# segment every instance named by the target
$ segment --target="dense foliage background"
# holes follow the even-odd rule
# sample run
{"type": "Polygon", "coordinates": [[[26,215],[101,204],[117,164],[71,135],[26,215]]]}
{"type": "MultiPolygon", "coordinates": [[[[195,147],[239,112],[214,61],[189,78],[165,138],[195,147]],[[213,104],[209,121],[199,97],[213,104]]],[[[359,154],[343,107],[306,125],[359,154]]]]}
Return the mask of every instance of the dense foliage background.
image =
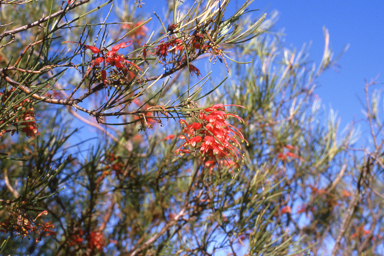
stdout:
{"type": "Polygon", "coordinates": [[[276,15],[252,11],[249,0],[233,12],[235,5],[227,1],[167,1],[159,13],[148,13],[144,2],[79,0],[60,2],[48,0],[36,1],[1,1],[0,54],[1,67],[0,102],[0,224],[1,252],[7,255],[307,255],[383,255],[383,211],[384,188],[382,184],[383,150],[380,92],[370,92],[374,81],[366,84],[366,121],[371,133],[359,137],[353,124],[341,131],[336,116],[323,108],[316,92],[318,76],[337,63],[331,51],[328,31],[324,29],[324,56],[318,65],[309,61],[306,47],[300,50],[287,48],[281,40],[281,35],[274,26],[276,15]],[[217,151],[202,151],[208,137],[215,138],[211,143],[217,151]],[[224,135],[234,146],[228,144],[210,128],[229,132],[224,135]],[[216,114],[214,128],[202,116],[216,114]],[[97,131],[96,137],[89,134],[89,126],[97,131]]]}

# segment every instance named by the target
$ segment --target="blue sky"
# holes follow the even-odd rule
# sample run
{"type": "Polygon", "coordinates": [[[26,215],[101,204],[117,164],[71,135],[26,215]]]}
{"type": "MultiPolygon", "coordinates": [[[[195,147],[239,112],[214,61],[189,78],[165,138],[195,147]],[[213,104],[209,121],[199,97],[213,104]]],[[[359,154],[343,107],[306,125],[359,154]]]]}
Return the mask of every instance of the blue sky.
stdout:
{"type": "Polygon", "coordinates": [[[349,49],[343,55],[338,62],[340,66],[339,72],[329,70],[322,75],[319,80],[321,87],[316,91],[327,108],[331,107],[337,111],[342,121],[343,126],[355,119],[357,120],[363,117],[361,110],[363,106],[357,98],[365,99],[364,91],[365,79],[369,81],[379,75],[377,84],[374,89],[383,90],[384,70],[384,1],[360,1],[356,0],[346,1],[337,1],[325,0],[319,1],[276,0],[272,1],[254,1],[253,6],[263,12],[271,13],[272,10],[277,10],[279,14],[279,19],[276,25],[276,29],[285,28],[285,44],[300,48],[303,43],[313,42],[310,49],[310,59],[318,63],[322,57],[324,40],[322,28],[324,25],[330,32],[330,45],[336,56],[349,44],[349,49]]]}

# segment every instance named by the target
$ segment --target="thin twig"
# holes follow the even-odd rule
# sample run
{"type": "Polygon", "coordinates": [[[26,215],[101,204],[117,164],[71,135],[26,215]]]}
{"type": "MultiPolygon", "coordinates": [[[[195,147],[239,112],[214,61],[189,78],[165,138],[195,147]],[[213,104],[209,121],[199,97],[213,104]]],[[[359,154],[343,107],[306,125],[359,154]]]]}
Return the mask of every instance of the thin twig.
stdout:
{"type": "Polygon", "coordinates": [[[66,8],[56,12],[46,17],[44,17],[40,19],[39,20],[28,24],[11,30],[6,31],[0,34],[0,41],[5,37],[9,35],[13,35],[29,29],[32,27],[38,26],[43,23],[48,21],[55,17],[62,15],[64,13],[68,12],[69,10],[77,8],[79,6],[89,2],[91,0],[81,0],[83,1],[78,1],[78,2],[70,6],[67,6],[66,8]]]}
{"type": "Polygon", "coordinates": [[[185,215],[185,214],[189,207],[189,198],[194,182],[195,179],[199,170],[199,166],[195,171],[194,175],[193,175],[187,192],[185,198],[185,203],[183,207],[178,214],[167,223],[161,230],[161,231],[149,239],[142,245],[134,250],[130,255],[133,256],[137,255],[140,252],[146,249],[147,248],[160,237],[170,228],[175,225],[180,218],[185,215]]]}
{"type": "Polygon", "coordinates": [[[12,187],[9,181],[7,173],[7,169],[4,169],[4,181],[6,186],[11,192],[15,198],[18,198],[19,196],[18,192],[12,187]]]}
{"type": "Polygon", "coordinates": [[[370,158],[368,158],[366,166],[362,167],[357,185],[356,191],[354,194],[353,198],[348,207],[348,208],[341,225],[340,231],[336,240],[336,242],[332,251],[332,256],[336,256],[340,246],[341,240],[343,238],[346,231],[349,226],[351,220],[360,200],[360,191],[367,174],[368,170],[369,167],[370,169],[370,158]]]}

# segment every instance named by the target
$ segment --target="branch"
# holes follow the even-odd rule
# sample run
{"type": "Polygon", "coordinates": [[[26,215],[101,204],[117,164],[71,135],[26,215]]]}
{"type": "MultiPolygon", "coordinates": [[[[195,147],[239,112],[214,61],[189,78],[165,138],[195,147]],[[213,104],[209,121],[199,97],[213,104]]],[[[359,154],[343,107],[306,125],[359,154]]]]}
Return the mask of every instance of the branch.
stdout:
{"type": "Polygon", "coordinates": [[[198,166],[195,171],[194,175],[192,177],[188,190],[186,194],[186,201],[181,211],[171,220],[162,228],[162,230],[148,240],[142,245],[134,250],[130,255],[133,256],[137,255],[140,252],[146,249],[147,248],[161,236],[170,228],[176,224],[179,219],[180,218],[185,215],[189,205],[189,199],[190,193],[191,191],[200,166],[198,166]]]}
{"type": "Polygon", "coordinates": [[[136,255],[143,250],[144,250],[147,248],[161,236],[171,227],[176,224],[176,223],[185,213],[187,209],[187,207],[183,207],[181,211],[169,222],[162,228],[162,230],[148,240],[142,245],[136,249],[131,253],[131,256],[135,256],[136,255]]]}
{"type": "Polygon", "coordinates": [[[66,12],[79,6],[89,2],[91,0],[81,0],[83,1],[78,1],[78,2],[70,6],[67,6],[66,8],[56,12],[44,18],[39,19],[39,20],[28,24],[17,28],[12,30],[6,31],[0,34],[0,41],[5,37],[7,36],[16,34],[29,29],[32,27],[38,26],[39,25],[53,18],[61,15],[66,12]]]}
{"type": "MultiPolygon", "coordinates": [[[[40,100],[49,103],[65,105],[72,105],[76,104],[80,101],[78,100],[70,100],[58,99],[50,97],[44,97],[35,93],[30,96],[36,100],[40,100]]],[[[6,69],[0,69],[0,76],[3,78],[10,84],[17,89],[21,90],[27,94],[31,94],[32,92],[29,88],[15,81],[5,73],[6,69]]]]}
{"type": "Polygon", "coordinates": [[[343,237],[347,229],[348,228],[353,215],[358,205],[359,201],[359,196],[361,188],[363,184],[364,179],[365,179],[370,167],[370,156],[367,161],[367,165],[362,168],[355,193],[352,200],[349,205],[341,226],[340,231],[336,240],[336,242],[332,251],[332,256],[336,256],[337,253],[339,249],[341,240],[343,237]]]}
{"type": "Polygon", "coordinates": [[[334,180],[331,186],[327,191],[327,193],[330,193],[336,186],[340,181],[342,178],[346,170],[347,165],[345,163],[342,167],[340,172],[336,179],[334,180]]]}
{"type": "Polygon", "coordinates": [[[119,139],[114,136],[98,124],[88,120],[84,118],[73,110],[72,108],[68,107],[68,111],[75,117],[81,121],[89,125],[94,127],[99,130],[105,134],[114,141],[125,148],[128,152],[132,152],[132,144],[125,145],[121,143],[119,139]]]}
{"type": "Polygon", "coordinates": [[[14,189],[13,188],[10,183],[8,177],[7,173],[7,169],[4,169],[4,181],[6,185],[6,186],[11,192],[15,198],[18,198],[19,196],[18,192],[14,189]]]}
{"type": "Polygon", "coordinates": [[[105,228],[107,223],[108,223],[109,219],[111,218],[115,203],[115,201],[116,200],[112,199],[110,206],[109,206],[105,215],[103,219],[103,223],[101,225],[99,230],[102,232],[105,228]]]}

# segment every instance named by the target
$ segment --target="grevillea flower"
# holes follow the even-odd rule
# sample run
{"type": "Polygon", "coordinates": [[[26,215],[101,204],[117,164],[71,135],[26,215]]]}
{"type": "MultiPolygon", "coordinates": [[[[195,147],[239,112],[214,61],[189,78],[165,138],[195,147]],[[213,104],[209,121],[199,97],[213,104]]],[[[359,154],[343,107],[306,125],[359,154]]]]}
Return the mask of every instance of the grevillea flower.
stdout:
{"type": "MultiPolygon", "coordinates": [[[[82,45],[86,50],[90,50],[94,54],[102,55],[102,57],[98,57],[90,62],[93,64],[91,65],[87,72],[86,77],[94,67],[94,66],[98,66],[103,63],[105,64],[105,62],[127,74],[133,74],[129,69],[127,65],[130,65],[137,69],[137,70],[142,71],[137,65],[125,59],[123,55],[119,55],[117,52],[121,49],[127,48],[132,44],[132,40],[128,40],[128,41],[120,43],[117,45],[113,46],[111,50],[104,54],[104,51],[101,51],[98,47],[88,45],[84,45],[78,42],[70,41],[65,41],[69,43],[74,43],[82,45]]],[[[106,78],[105,66],[103,69],[104,73],[102,73],[102,80],[105,85],[107,83],[106,78]]]]}
{"type": "Polygon", "coordinates": [[[193,152],[200,153],[204,161],[204,166],[212,169],[215,165],[226,166],[231,169],[239,163],[239,160],[243,160],[243,157],[239,149],[240,147],[240,143],[245,141],[243,134],[235,127],[230,124],[225,120],[229,117],[236,117],[241,122],[245,121],[236,115],[226,112],[225,107],[228,106],[234,106],[243,107],[238,105],[229,105],[217,104],[208,108],[207,108],[200,112],[193,123],[189,124],[184,120],[179,121],[182,126],[185,126],[183,130],[184,134],[179,136],[179,139],[182,139],[186,141],[173,153],[182,155],[184,154],[193,152]],[[185,148],[189,146],[189,150],[185,148]]]}
{"type": "MultiPolygon", "coordinates": [[[[12,135],[20,130],[25,133],[27,137],[35,137],[39,134],[38,130],[38,126],[36,122],[34,109],[31,104],[33,102],[29,99],[24,99],[23,101],[16,105],[12,107],[12,109],[9,114],[8,118],[12,117],[17,114],[20,109],[25,112],[13,119],[13,122],[9,123],[4,127],[0,131],[0,138],[6,133],[10,131],[12,135]],[[16,129],[5,130],[6,126],[7,127],[11,125],[13,125],[16,129]]],[[[7,90],[0,94],[0,106],[5,104],[5,102],[11,98],[12,100],[16,95],[15,90],[17,89],[13,88],[11,90],[7,90]]],[[[5,120],[0,120],[0,125],[4,123],[5,120]]]]}
{"type": "Polygon", "coordinates": [[[156,48],[156,52],[152,54],[155,55],[164,60],[167,56],[169,51],[171,53],[176,53],[176,51],[177,51],[181,52],[183,49],[183,41],[179,39],[171,39],[167,41],[166,40],[162,40],[158,46],[156,48]]]}
{"type": "Polygon", "coordinates": [[[282,152],[280,152],[277,156],[277,158],[283,160],[281,161],[285,162],[287,161],[287,157],[289,157],[293,159],[299,159],[300,161],[304,160],[302,158],[295,154],[290,151],[292,151],[296,149],[296,148],[290,145],[285,145],[282,152]],[[289,151],[284,153],[284,151],[286,151],[288,150],[289,151]],[[287,150],[284,150],[284,148],[287,149],[287,150]]]}
{"type": "Polygon", "coordinates": [[[96,249],[100,251],[102,251],[104,246],[104,238],[102,232],[96,232],[92,231],[94,232],[90,232],[89,237],[89,248],[92,250],[96,249]]]}
{"type": "Polygon", "coordinates": [[[167,136],[162,140],[170,140],[174,139],[175,135],[172,134],[167,136]]]}
{"type": "Polygon", "coordinates": [[[88,248],[92,250],[97,250],[101,252],[102,252],[104,247],[105,247],[105,240],[102,232],[100,231],[92,231],[88,233],[88,234],[81,229],[77,229],[76,231],[69,235],[68,239],[67,237],[67,243],[69,247],[73,246],[77,248],[78,249],[86,249],[88,248]],[[89,241],[86,243],[84,242],[89,241]]]}
{"type": "Polygon", "coordinates": [[[350,238],[353,239],[357,237],[362,237],[367,235],[370,234],[370,231],[364,228],[364,225],[362,225],[360,226],[355,228],[355,232],[352,234],[350,238]]]}
{"type": "Polygon", "coordinates": [[[189,64],[189,70],[191,74],[196,74],[197,77],[200,78],[202,77],[200,72],[199,69],[198,69],[194,66],[191,64],[189,64]]]}
{"type": "Polygon", "coordinates": [[[130,33],[130,37],[134,39],[133,40],[139,44],[140,44],[140,39],[146,37],[148,30],[148,28],[144,25],[140,27],[139,26],[144,22],[140,21],[139,22],[128,24],[124,24],[123,23],[122,28],[129,30],[131,30],[137,27],[139,27],[134,31],[130,33]]]}
{"type": "Polygon", "coordinates": [[[56,236],[57,232],[53,231],[54,225],[50,222],[45,222],[40,219],[41,223],[37,223],[37,219],[42,215],[46,215],[49,213],[46,211],[41,212],[33,221],[26,213],[24,213],[19,209],[11,209],[8,216],[4,221],[5,222],[0,223],[0,232],[13,234],[14,235],[21,236],[24,238],[30,238],[31,233],[35,233],[39,237],[35,240],[37,244],[43,237],[48,236],[56,236]]]}
{"type": "Polygon", "coordinates": [[[292,211],[290,206],[284,206],[281,210],[281,214],[287,213],[291,213],[292,211]]]}
{"type": "Polygon", "coordinates": [[[35,123],[34,110],[32,107],[30,110],[25,112],[23,116],[23,119],[25,122],[21,124],[24,125],[24,128],[20,129],[24,132],[25,132],[27,137],[34,137],[38,135],[39,135],[39,133],[37,129],[37,124],[35,123]]]}

